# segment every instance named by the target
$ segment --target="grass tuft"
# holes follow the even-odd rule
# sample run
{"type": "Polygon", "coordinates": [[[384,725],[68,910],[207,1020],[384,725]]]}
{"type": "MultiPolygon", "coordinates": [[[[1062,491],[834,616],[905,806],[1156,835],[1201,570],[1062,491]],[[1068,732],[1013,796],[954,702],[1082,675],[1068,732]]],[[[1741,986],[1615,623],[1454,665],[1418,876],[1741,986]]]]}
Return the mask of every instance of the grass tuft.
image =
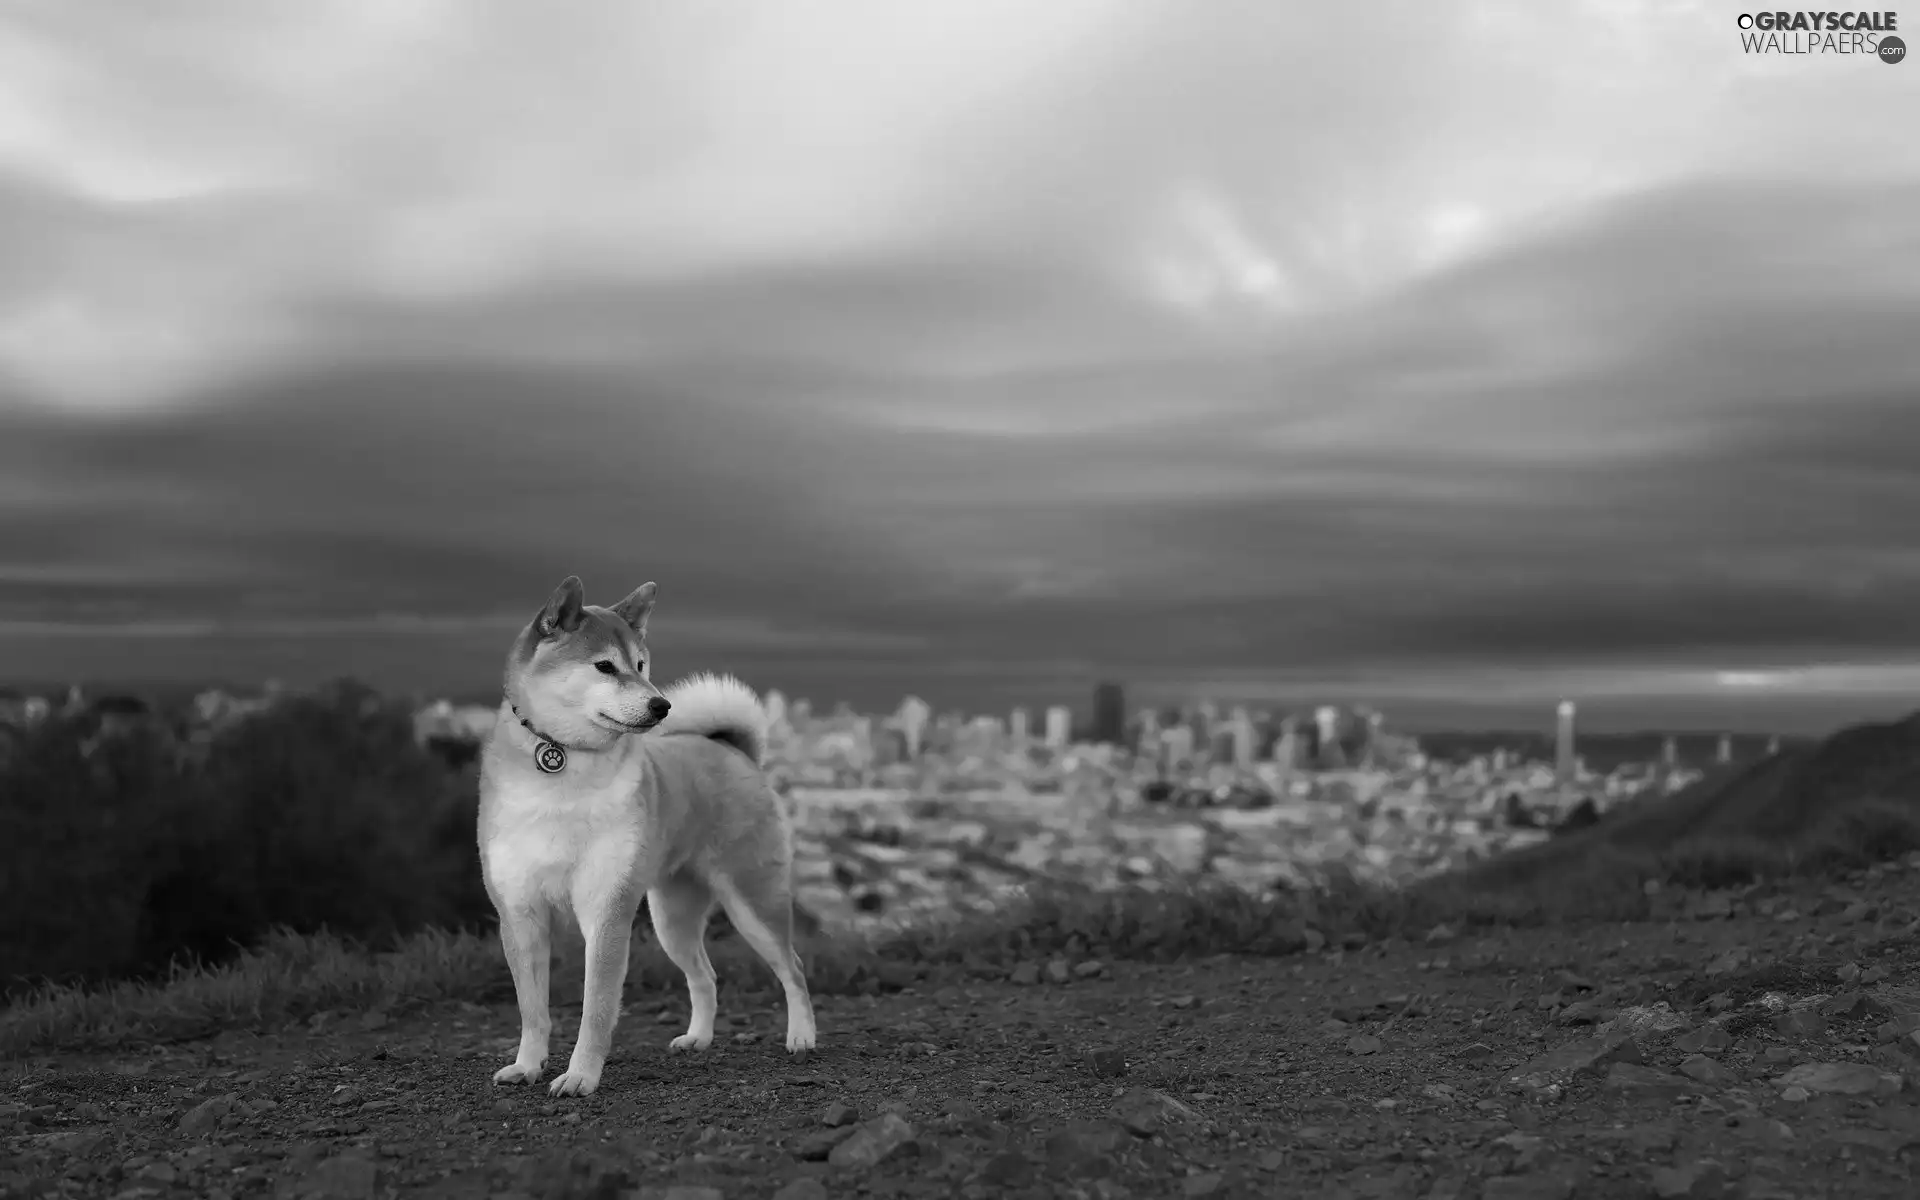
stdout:
{"type": "MultiPolygon", "coordinates": [[[[1701,832],[1662,845],[1612,822],[1404,888],[1381,888],[1346,879],[1316,893],[1253,894],[1221,883],[1174,890],[1100,892],[1038,884],[998,913],[955,916],[869,938],[824,934],[801,941],[811,989],[820,994],[873,994],[953,971],[990,975],[1053,955],[1161,962],[1223,954],[1276,957],[1302,952],[1315,940],[1416,938],[1440,924],[1464,931],[1477,928],[1645,919],[1652,913],[1645,883],[1694,888],[1735,887],[1760,880],[1833,875],[1920,850],[1920,817],[1911,805],[1875,800],[1832,813],[1801,837],[1767,839],[1743,833],[1701,832]]],[[[194,1038],[233,1028],[270,1029],[325,1011],[400,1010],[438,1000],[506,1000],[511,987],[497,941],[490,933],[428,931],[379,953],[334,935],[300,936],[282,931],[222,967],[178,966],[165,980],[97,988],[45,986],[0,1011],[0,1056],[194,1038]]],[[[756,992],[772,987],[772,976],[737,936],[714,939],[710,953],[725,988],[756,992]]],[[[627,993],[683,996],[682,975],[650,940],[635,944],[627,993]]],[[[570,967],[554,972],[555,1003],[578,1002],[578,972],[570,967]]]]}

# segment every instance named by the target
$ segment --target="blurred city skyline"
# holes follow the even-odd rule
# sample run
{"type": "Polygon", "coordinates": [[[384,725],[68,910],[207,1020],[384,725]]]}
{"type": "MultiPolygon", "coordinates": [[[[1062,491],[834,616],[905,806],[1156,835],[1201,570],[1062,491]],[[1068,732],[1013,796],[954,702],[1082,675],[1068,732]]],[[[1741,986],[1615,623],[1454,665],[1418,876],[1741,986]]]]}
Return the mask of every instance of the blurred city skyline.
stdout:
{"type": "Polygon", "coordinates": [[[1730,4],[1497,6],[1477,1],[1370,5],[1363,26],[1320,4],[1070,0],[1038,10],[998,0],[830,1],[794,9],[723,2],[485,10],[436,2],[280,6],[204,0],[157,9],[28,0],[0,18],[0,679],[148,681],[360,678],[395,691],[480,697],[495,685],[509,638],[569,572],[606,604],[648,578],[662,585],[652,644],[662,675],[727,668],[761,688],[882,709],[913,692],[944,708],[1085,703],[1095,679],[1121,679],[1138,700],[1366,700],[1413,726],[1543,725],[1570,695],[1589,726],[1810,730],[1920,707],[1920,286],[1920,142],[1887,135],[1890,115],[1915,104],[1913,70],[1856,58],[1744,56],[1730,4]]]}

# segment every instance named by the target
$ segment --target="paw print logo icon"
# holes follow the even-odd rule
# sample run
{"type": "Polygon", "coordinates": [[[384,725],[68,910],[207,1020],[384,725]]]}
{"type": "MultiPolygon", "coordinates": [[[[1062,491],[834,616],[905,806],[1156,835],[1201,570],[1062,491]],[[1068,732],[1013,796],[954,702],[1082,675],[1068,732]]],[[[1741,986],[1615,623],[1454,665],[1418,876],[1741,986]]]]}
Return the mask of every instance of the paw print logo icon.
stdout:
{"type": "Polygon", "coordinates": [[[543,742],[535,751],[535,761],[538,768],[544,773],[555,774],[564,770],[567,762],[567,756],[564,748],[552,742],[543,742]]]}

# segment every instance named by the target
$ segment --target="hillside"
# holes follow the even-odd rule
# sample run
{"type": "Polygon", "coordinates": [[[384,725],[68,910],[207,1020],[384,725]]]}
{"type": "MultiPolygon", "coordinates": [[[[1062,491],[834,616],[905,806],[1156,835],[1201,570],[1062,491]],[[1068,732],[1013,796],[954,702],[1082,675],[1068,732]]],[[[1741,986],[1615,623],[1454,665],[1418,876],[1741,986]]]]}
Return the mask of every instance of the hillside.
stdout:
{"type": "Polygon", "coordinates": [[[1710,872],[1717,863],[1737,876],[1742,866],[1776,859],[1786,863],[1811,860],[1831,851],[1874,857],[1920,846],[1920,711],[1901,720],[1848,727],[1819,742],[1783,748],[1779,753],[1712,773],[1669,797],[1650,796],[1623,803],[1589,827],[1494,859],[1464,876],[1461,882],[1501,887],[1651,864],[1662,859],[1695,858],[1710,872]]]}

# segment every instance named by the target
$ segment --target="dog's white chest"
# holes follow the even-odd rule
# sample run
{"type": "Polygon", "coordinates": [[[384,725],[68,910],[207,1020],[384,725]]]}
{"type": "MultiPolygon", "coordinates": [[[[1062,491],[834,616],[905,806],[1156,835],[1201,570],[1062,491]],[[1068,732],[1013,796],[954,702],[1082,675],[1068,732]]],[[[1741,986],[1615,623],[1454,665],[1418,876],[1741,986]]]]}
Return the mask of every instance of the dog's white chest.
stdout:
{"type": "Polygon", "coordinates": [[[617,885],[637,846],[640,813],[634,780],[618,777],[594,788],[555,788],[535,783],[520,788],[508,783],[496,795],[490,834],[482,853],[493,886],[508,899],[544,899],[553,904],[567,904],[584,889],[599,894],[617,885]]]}

